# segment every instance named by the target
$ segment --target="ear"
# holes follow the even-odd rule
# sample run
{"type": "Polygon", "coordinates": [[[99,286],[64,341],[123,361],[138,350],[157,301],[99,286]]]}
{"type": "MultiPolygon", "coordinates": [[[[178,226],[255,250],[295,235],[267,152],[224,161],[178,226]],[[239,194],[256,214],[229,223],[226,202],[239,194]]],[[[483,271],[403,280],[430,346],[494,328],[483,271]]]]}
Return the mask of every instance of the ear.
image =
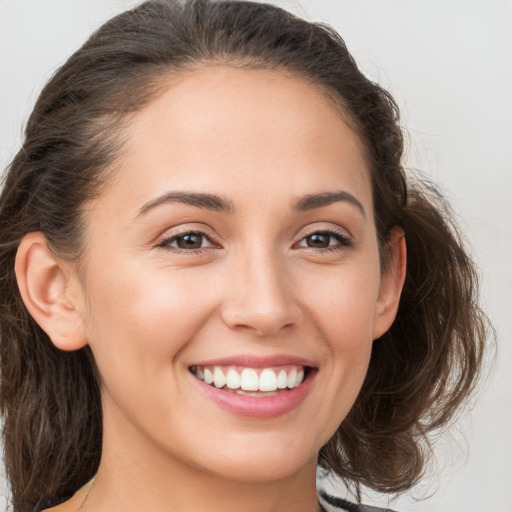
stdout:
{"type": "Polygon", "coordinates": [[[387,247],[388,255],[388,260],[386,266],[382,271],[380,289],[375,311],[373,330],[373,339],[376,339],[383,335],[391,326],[396,316],[400,298],[406,274],[406,244],[403,229],[397,228],[392,233],[387,247]]]}
{"type": "Polygon", "coordinates": [[[82,298],[81,286],[75,271],[71,264],[57,260],[49,248],[45,236],[39,232],[34,232],[26,235],[21,242],[17,252],[15,264],[15,272],[20,293],[26,307],[34,319],[46,333],[57,348],[68,351],[75,350],[84,347],[87,343],[83,321],[81,304],[82,298]]]}

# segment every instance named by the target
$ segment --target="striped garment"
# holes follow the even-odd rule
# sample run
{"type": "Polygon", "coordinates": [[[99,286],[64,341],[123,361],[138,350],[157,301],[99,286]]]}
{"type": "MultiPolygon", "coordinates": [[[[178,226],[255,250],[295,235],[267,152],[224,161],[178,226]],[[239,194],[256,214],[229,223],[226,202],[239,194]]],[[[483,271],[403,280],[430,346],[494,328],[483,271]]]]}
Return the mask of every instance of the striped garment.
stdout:
{"type": "Polygon", "coordinates": [[[319,502],[325,512],[395,512],[390,509],[386,509],[365,505],[352,503],[343,499],[331,496],[320,490],[319,495],[319,502]]]}

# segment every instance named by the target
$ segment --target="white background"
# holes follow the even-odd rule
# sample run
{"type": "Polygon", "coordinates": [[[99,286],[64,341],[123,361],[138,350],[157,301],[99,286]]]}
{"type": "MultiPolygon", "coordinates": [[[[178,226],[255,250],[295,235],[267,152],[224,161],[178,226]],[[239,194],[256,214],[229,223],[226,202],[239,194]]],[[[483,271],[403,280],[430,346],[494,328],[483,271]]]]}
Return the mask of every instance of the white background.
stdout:
{"type": "MultiPolygon", "coordinates": [[[[339,31],[362,67],[369,76],[391,90],[401,106],[404,124],[409,132],[408,165],[428,174],[441,184],[455,209],[460,215],[483,275],[483,302],[498,332],[498,354],[496,362],[482,386],[474,410],[462,418],[449,436],[445,435],[438,444],[436,470],[416,489],[390,504],[402,512],[512,512],[512,381],[511,377],[512,287],[512,0],[304,0],[294,2],[275,2],[312,20],[328,22],[339,31]]],[[[0,169],[5,167],[19,145],[23,124],[42,86],[51,75],[97,26],[114,14],[139,2],[130,0],[0,0],[0,169]]],[[[382,497],[369,496],[376,505],[387,503],[382,497]]],[[[0,497],[0,510],[5,507],[0,497]]]]}

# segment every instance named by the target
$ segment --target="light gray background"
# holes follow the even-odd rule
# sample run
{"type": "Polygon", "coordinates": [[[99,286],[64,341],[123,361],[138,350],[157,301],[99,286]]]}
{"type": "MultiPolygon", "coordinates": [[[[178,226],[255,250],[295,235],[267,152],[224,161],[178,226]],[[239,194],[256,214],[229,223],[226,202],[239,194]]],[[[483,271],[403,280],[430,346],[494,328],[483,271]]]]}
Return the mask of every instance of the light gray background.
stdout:
{"type": "MultiPolygon", "coordinates": [[[[463,416],[450,435],[442,436],[437,446],[438,461],[432,474],[416,489],[391,504],[394,509],[413,512],[508,512],[512,511],[512,386],[511,380],[512,282],[512,0],[303,0],[274,2],[313,20],[328,22],[340,32],[366,73],[392,91],[402,108],[403,120],[409,134],[408,164],[430,175],[443,186],[455,209],[459,213],[483,275],[483,302],[497,329],[499,341],[497,361],[482,388],[472,414],[463,416]]],[[[91,31],[112,15],[139,2],[132,0],[0,0],[0,169],[5,167],[19,145],[23,124],[42,86],[52,73],[85,39],[91,31]]],[[[382,497],[371,495],[367,498],[377,504],[387,503],[382,497]]]]}

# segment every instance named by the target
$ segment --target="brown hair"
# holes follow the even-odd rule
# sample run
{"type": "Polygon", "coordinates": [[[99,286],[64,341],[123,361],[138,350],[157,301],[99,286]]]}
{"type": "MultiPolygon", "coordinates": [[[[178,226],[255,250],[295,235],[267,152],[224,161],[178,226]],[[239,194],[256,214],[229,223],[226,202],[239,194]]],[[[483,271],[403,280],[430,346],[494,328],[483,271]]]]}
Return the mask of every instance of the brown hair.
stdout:
{"type": "Polygon", "coordinates": [[[320,452],[319,464],[351,482],[387,492],[399,492],[411,487],[422,476],[429,433],[447,424],[474,386],[481,365],[487,323],[477,304],[477,275],[454,224],[450,210],[433,187],[424,183],[407,183],[402,167],[403,139],[397,106],[391,96],[361,73],[339,35],[328,26],[306,22],[274,6],[247,2],[195,0],[189,1],[153,0],[108,21],[75,53],[53,77],[42,92],[27,125],[23,146],[9,167],[0,201],[0,330],[1,384],[0,405],[4,418],[5,463],[15,512],[26,512],[51,497],[69,495],[94,475],[100,460],[102,431],[100,395],[88,348],[73,352],[59,352],[30,316],[21,300],[14,273],[14,261],[21,238],[29,232],[42,231],[57,256],[78,262],[83,245],[81,210],[84,202],[98,195],[109,177],[107,170],[123,149],[122,129],[128,117],[154,98],[169,75],[217,62],[285,70],[315,85],[336,100],[364,142],[372,177],[376,224],[384,263],[386,242],[394,226],[403,228],[408,247],[408,270],[397,318],[390,330],[374,343],[368,374],[357,401],[336,433],[320,452]]]}

